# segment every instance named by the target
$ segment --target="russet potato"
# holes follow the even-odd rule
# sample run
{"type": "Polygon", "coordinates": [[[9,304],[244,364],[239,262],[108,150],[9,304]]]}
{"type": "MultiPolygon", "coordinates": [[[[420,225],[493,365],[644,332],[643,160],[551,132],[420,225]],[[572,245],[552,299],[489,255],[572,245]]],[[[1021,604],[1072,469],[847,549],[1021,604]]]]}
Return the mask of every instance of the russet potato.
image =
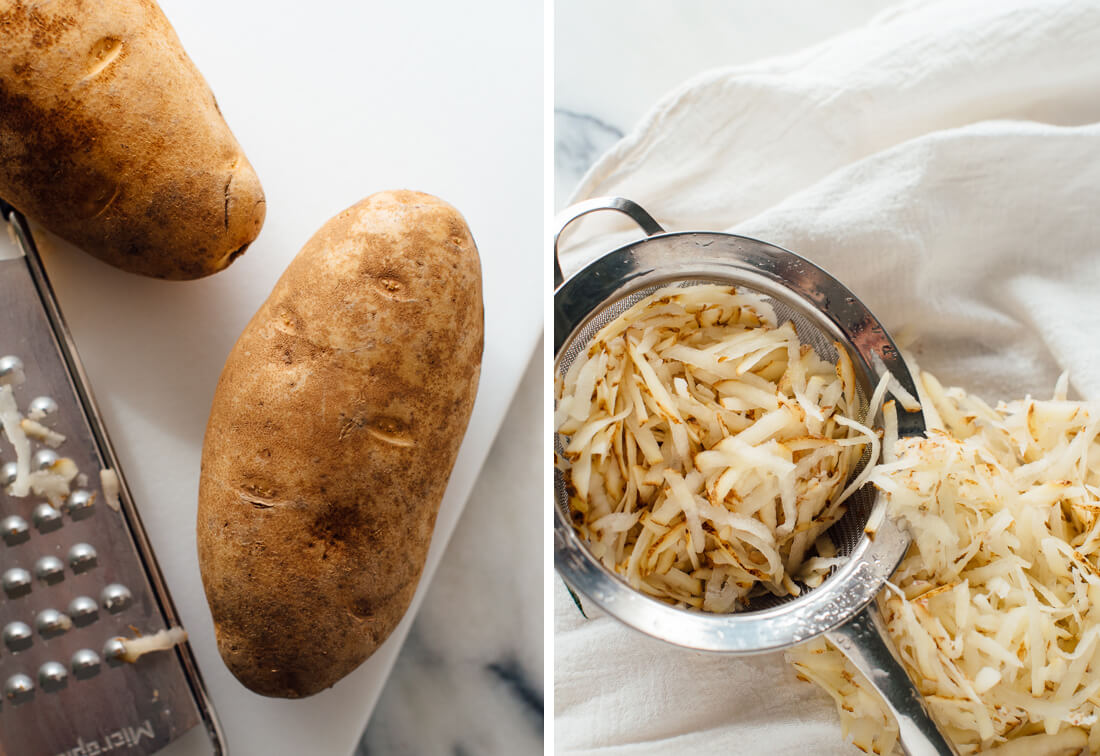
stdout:
{"type": "Polygon", "coordinates": [[[305,697],[332,685],[364,661],[384,641],[407,610],[423,568],[435,519],[476,395],[483,344],[483,313],[479,257],[468,227],[456,209],[429,194],[401,191],[374,194],[327,222],[297,255],[232,349],[218,383],[204,441],[197,526],[200,566],[223,660],[242,683],[262,695],[305,697]]]}
{"type": "Polygon", "coordinates": [[[223,269],[256,238],[265,217],[265,200],[259,180],[226,123],[206,82],[184,51],[177,36],[156,3],[145,0],[0,0],[0,196],[27,216],[107,263],[131,272],[166,279],[194,279],[223,269]]]}

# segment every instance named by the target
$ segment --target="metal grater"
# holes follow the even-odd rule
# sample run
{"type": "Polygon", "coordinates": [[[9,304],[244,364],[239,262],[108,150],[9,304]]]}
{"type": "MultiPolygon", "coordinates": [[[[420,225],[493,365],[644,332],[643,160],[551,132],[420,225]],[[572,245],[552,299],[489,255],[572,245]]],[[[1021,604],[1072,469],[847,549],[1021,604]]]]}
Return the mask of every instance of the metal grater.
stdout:
{"type": "Polygon", "coordinates": [[[26,378],[12,388],[22,415],[32,406],[47,415],[39,422],[66,438],[56,449],[32,439],[32,470],[66,456],[74,461],[81,474],[59,509],[32,494],[18,499],[7,492],[15,473],[13,445],[0,437],[0,756],[138,756],[157,752],[201,723],[206,729],[215,755],[226,752],[220,730],[188,644],[144,655],[132,663],[120,662],[118,637],[146,636],[181,624],[128,491],[25,219],[0,199],[0,212],[10,225],[17,248],[14,258],[0,253],[0,383],[21,371],[26,378]],[[115,470],[120,487],[116,510],[101,489],[100,470],[115,470]]]}

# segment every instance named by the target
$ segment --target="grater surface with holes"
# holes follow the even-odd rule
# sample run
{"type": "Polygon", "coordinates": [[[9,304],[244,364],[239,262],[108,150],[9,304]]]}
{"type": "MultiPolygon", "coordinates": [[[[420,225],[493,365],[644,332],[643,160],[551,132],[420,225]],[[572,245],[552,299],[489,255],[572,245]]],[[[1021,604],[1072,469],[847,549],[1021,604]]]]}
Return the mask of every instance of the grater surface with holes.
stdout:
{"type": "Polygon", "coordinates": [[[81,473],[59,509],[40,496],[13,497],[8,487],[16,472],[14,447],[0,435],[0,736],[0,756],[140,756],[157,752],[197,726],[206,728],[213,753],[225,753],[222,737],[188,643],[144,655],[132,663],[120,662],[118,638],[144,637],[181,624],[122,476],[24,217],[0,201],[13,241],[0,240],[7,254],[0,253],[0,383],[8,382],[23,416],[33,407],[45,416],[39,422],[66,439],[56,448],[32,439],[32,468],[50,466],[58,457],[71,459],[81,473]],[[120,481],[117,502],[102,491],[100,470],[113,470],[120,481]]]}

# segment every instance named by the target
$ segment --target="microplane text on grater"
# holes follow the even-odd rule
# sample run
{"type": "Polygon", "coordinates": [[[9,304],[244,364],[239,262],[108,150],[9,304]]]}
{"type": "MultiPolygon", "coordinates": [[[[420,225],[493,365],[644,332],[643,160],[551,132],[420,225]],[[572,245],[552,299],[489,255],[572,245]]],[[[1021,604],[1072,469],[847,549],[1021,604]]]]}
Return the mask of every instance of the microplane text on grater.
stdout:
{"type": "Polygon", "coordinates": [[[0,252],[0,500],[0,754],[52,756],[111,751],[123,744],[127,755],[153,754],[198,726],[207,731],[211,754],[225,753],[221,732],[168,590],[122,476],[74,346],[24,218],[0,200],[0,212],[10,227],[13,249],[0,252]],[[171,639],[163,644],[149,643],[162,636],[171,639]]]}

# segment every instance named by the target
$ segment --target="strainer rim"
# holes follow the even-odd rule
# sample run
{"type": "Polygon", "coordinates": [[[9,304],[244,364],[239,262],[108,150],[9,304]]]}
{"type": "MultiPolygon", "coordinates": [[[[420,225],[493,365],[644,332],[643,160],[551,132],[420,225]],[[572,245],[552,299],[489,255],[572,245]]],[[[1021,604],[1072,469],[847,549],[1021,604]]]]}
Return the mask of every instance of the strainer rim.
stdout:
{"type": "MultiPolygon", "coordinates": [[[[790,250],[751,237],[714,231],[679,231],[654,234],[606,253],[567,279],[555,292],[554,374],[570,344],[587,323],[615,301],[658,283],[712,278],[745,284],[792,306],[816,323],[832,323],[825,331],[838,335],[857,364],[862,378],[879,376],[887,369],[915,396],[916,391],[910,374],[890,336],[866,306],[831,274],[790,250]],[[564,308],[586,302],[580,317],[564,308]],[[801,287],[792,287],[784,277],[799,276],[801,287]]],[[[902,559],[911,539],[902,527],[887,517],[878,517],[886,501],[875,492],[871,517],[882,520],[873,538],[864,538],[854,549],[850,559],[820,586],[795,599],[763,610],[719,615],[675,607],[638,592],[594,557],[557,504],[554,508],[555,567],[568,585],[634,629],[674,644],[700,650],[742,654],[761,653],[785,648],[843,625],[874,599],[902,559]]],[[[918,435],[924,432],[923,414],[899,411],[899,436],[918,435]]]]}

